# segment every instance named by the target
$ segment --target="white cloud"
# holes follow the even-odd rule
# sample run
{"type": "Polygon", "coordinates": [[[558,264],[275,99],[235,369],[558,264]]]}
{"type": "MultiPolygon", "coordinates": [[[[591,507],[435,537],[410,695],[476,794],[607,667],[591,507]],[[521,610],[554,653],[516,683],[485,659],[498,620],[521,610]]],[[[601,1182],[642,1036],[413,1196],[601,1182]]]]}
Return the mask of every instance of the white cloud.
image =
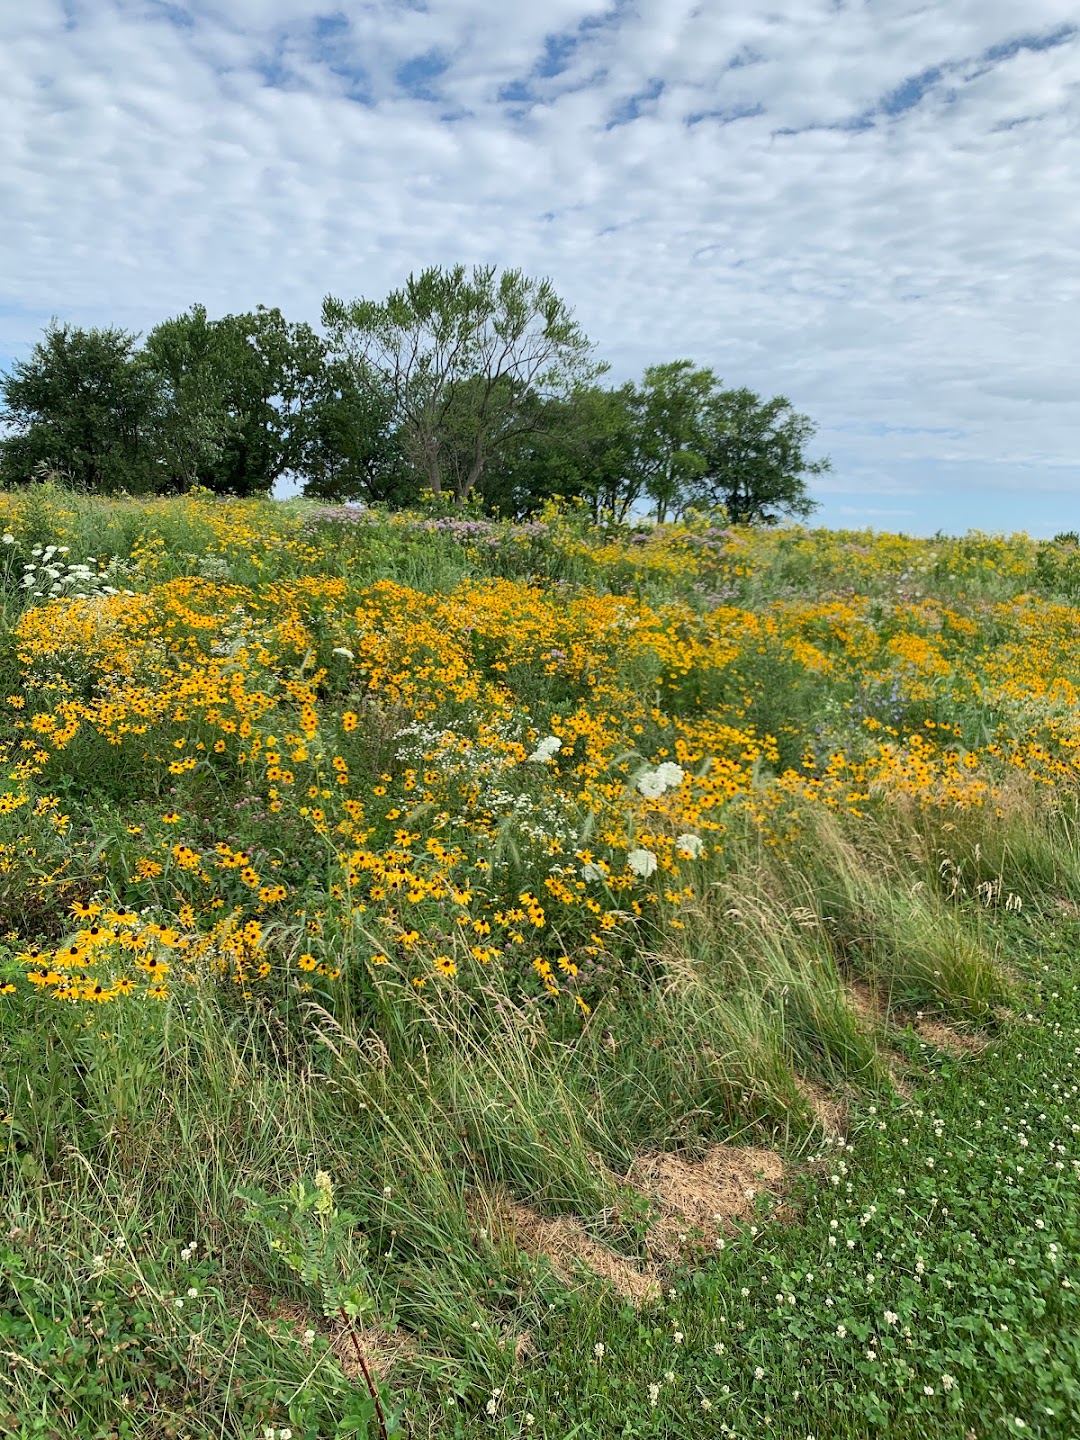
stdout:
{"type": "Polygon", "coordinates": [[[0,13],[6,82],[0,97],[0,131],[8,139],[0,169],[0,353],[23,353],[49,315],[143,328],[201,298],[213,312],[277,302],[291,317],[316,319],[323,294],[381,294],[424,263],[490,260],[552,275],[619,378],[654,360],[689,355],[734,382],[784,394],[817,418],[837,466],[821,495],[861,498],[867,518],[896,486],[929,516],[946,482],[959,493],[1007,474],[1018,495],[1060,494],[1077,435],[1080,188],[1073,163],[1080,115],[1080,43],[1063,0],[1030,0],[1022,15],[1004,0],[959,0],[936,8],[901,0],[776,0],[774,10],[678,0],[550,0],[543,8],[490,0],[372,1],[328,20],[324,0],[44,0],[0,13]]]}

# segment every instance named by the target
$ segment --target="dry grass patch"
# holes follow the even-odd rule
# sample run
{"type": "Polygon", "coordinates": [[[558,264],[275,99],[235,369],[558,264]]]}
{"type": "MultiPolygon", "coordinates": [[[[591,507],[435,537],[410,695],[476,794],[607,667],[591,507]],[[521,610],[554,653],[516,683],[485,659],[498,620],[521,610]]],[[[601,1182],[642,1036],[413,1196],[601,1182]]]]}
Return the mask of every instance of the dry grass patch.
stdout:
{"type": "Polygon", "coordinates": [[[890,1007],[889,997],[863,981],[849,979],[845,983],[848,1004],[857,1018],[864,1026],[872,1031],[877,1030],[887,1023],[890,1007]]]}
{"type": "Polygon", "coordinates": [[[619,1255],[588,1234],[577,1220],[564,1216],[553,1219],[543,1216],[533,1208],[520,1202],[504,1202],[494,1210],[501,1227],[512,1237],[518,1248],[534,1259],[543,1257],[564,1284],[571,1285],[578,1280],[582,1269],[611,1284],[615,1290],[636,1307],[660,1297],[661,1289],[660,1275],[650,1264],[637,1264],[619,1255]]]}
{"type": "Polygon", "coordinates": [[[698,1161],[670,1154],[653,1154],[634,1162],[626,1181],[647,1195],[657,1207],[658,1217],[649,1233],[649,1250],[664,1258],[682,1255],[693,1243],[709,1246],[736,1222],[750,1217],[761,1193],[778,1193],[786,1171],[780,1155],[768,1149],[715,1145],[698,1161]]]}
{"type": "Polygon", "coordinates": [[[936,1017],[923,1015],[919,1015],[914,1022],[913,1027],[921,1040],[946,1053],[956,1056],[979,1054],[986,1050],[991,1042],[985,1035],[976,1035],[960,1031],[936,1017]]]}
{"type": "Polygon", "coordinates": [[[819,1084],[804,1077],[796,1077],[796,1085],[800,1095],[813,1115],[815,1120],[822,1131],[833,1138],[838,1138],[846,1133],[848,1114],[848,1108],[845,1101],[832,1094],[819,1084]]]}
{"type": "Polygon", "coordinates": [[[248,1290],[248,1303],[260,1323],[266,1327],[283,1325],[296,1336],[298,1343],[303,1343],[306,1332],[312,1331],[329,1342],[331,1352],[340,1370],[350,1380],[363,1381],[361,1355],[374,1376],[385,1382],[400,1362],[416,1355],[416,1344],[412,1336],[403,1331],[391,1331],[378,1324],[349,1326],[344,1320],[318,1313],[297,1302],[276,1297],[262,1287],[254,1286],[248,1290]]]}

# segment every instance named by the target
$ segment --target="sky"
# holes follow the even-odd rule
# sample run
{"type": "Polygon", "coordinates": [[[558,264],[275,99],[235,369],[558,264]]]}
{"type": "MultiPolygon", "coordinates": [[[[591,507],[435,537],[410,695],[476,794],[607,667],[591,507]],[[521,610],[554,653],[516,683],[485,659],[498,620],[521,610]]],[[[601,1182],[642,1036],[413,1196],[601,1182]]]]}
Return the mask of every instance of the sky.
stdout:
{"type": "Polygon", "coordinates": [[[485,262],[550,277],[619,383],[652,364],[684,357],[713,368],[726,384],[784,396],[819,424],[812,454],[831,456],[833,472],[812,482],[821,524],[914,532],[1024,529],[1037,536],[1080,527],[1080,21],[1074,0],[660,0],[354,0],[335,11],[330,0],[36,0],[0,5],[0,135],[0,370],[27,354],[49,318],[142,331],[200,301],[214,315],[277,304],[289,319],[318,322],[323,296],[380,298],[424,265],[485,262]]]}

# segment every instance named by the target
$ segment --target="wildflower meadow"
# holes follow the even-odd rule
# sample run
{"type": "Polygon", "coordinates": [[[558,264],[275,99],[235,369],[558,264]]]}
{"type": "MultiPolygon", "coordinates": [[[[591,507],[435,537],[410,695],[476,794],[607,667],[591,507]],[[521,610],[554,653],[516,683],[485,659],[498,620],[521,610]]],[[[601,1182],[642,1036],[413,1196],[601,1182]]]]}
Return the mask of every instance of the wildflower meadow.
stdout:
{"type": "Polygon", "coordinates": [[[1080,1433],[1080,812],[1080,547],[1075,536],[916,539],[865,532],[728,528],[704,514],[665,526],[605,525],[571,503],[516,524],[428,506],[405,512],[209,496],[106,500],[42,484],[0,497],[0,1140],[5,1218],[0,1238],[0,1434],[84,1440],[334,1440],[348,1436],[741,1437],[1074,1437],[1080,1433]]]}

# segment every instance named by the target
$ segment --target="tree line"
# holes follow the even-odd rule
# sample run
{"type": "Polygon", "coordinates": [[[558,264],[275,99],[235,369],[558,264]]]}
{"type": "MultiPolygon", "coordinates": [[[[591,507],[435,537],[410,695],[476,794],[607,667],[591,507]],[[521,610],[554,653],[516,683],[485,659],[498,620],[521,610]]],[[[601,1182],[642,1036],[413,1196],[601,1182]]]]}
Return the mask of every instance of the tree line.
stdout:
{"type": "Polygon", "coordinates": [[[48,471],[87,493],[176,493],[198,486],[237,496],[267,495],[281,477],[291,477],[308,497],[405,507],[429,492],[459,507],[472,502],[507,516],[524,517],[555,495],[581,498],[595,514],[623,518],[648,508],[661,523],[694,509],[724,507],[734,523],[772,523],[784,516],[803,518],[815,508],[806,481],[830,465],[807,454],[816,426],[783,396],[767,399],[746,388],[726,388],[711,369],[682,360],[647,367],[640,381],[609,388],[601,382],[607,370],[551,282],[491,266],[426,268],[382,300],[324,300],[321,332],[270,307],[211,320],[201,304],[138,337],[118,328],[84,328],[52,321],[27,357],[0,375],[0,485],[19,486],[48,471]]]}

